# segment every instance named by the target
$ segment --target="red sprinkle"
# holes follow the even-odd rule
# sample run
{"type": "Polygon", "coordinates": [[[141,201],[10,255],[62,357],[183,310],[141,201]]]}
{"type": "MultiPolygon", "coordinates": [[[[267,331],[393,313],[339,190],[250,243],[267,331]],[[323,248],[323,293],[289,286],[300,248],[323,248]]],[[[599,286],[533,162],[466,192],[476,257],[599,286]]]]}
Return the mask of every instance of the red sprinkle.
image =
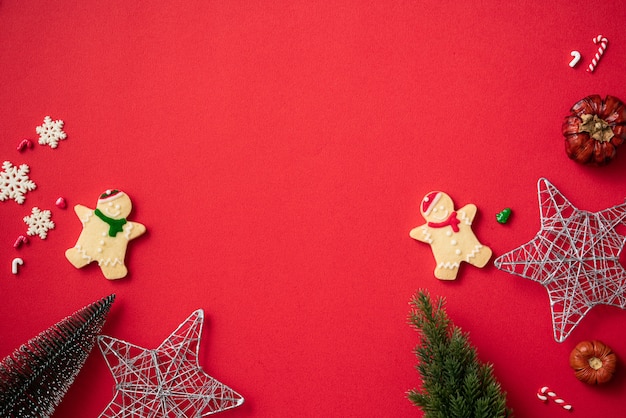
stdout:
{"type": "Polygon", "coordinates": [[[55,203],[57,207],[58,207],[61,209],[65,209],[67,206],[66,200],[62,197],[59,197],[56,201],[55,203]]]}

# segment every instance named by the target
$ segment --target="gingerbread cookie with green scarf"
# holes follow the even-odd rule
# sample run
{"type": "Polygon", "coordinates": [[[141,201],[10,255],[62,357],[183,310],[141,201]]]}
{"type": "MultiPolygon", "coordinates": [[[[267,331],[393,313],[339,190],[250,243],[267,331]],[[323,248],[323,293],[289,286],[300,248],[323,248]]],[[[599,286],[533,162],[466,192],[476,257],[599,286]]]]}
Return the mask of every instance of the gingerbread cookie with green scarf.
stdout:
{"type": "Polygon", "coordinates": [[[124,261],[129,241],[136,238],[145,233],[146,229],[143,224],[126,220],[132,209],[131,199],[124,192],[117,190],[108,190],[99,197],[95,210],[82,205],[76,205],[74,209],[83,226],[82,231],[74,247],[67,250],[65,254],[70,263],[77,268],[81,268],[92,262],[97,262],[104,276],[110,280],[119,279],[125,277],[128,271],[124,261]]]}

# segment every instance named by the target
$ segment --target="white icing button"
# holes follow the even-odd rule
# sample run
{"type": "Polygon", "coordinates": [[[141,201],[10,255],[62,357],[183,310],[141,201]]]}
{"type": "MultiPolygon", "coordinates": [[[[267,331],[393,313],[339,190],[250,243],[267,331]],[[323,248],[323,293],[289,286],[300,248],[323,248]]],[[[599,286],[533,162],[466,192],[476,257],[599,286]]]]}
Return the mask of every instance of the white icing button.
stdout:
{"type": "Polygon", "coordinates": [[[101,236],[102,235],[104,238],[106,236],[106,232],[102,232],[101,236]]]}
{"type": "Polygon", "coordinates": [[[101,253],[103,250],[102,248],[98,247],[97,250],[97,252],[101,253]]]}
{"type": "Polygon", "coordinates": [[[452,235],[452,231],[446,231],[446,234],[447,236],[451,236],[452,235]]]}
{"type": "Polygon", "coordinates": [[[457,245],[457,241],[455,240],[451,240],[450,244],[454,246],[457,245]]]}
{"type": "Polygon", "coordinates": [[[102,245],[106,244],[105,243],[105,241],[104,240],[100,240],[99,244],[102,245]]]}
{"type": "Polygon", "coordinates": [[[462,250],[458,249],[454,252],[458,255],[462,254],[461,253],[461,251],[462,250]]]}

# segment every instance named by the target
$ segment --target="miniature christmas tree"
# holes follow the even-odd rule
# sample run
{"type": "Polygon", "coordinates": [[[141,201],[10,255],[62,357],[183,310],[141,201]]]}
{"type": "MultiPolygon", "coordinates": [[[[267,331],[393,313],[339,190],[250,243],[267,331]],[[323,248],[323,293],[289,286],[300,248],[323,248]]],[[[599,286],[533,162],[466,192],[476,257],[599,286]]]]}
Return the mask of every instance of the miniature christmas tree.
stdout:
{"type": "Polygon", "coordinates": [[[49,417],[58,405],[69,388],[89,355],[103,326],[115,296],[111,295],[85,307],[46,330],[20,347],[0,362],[0,417],[49,417]]]}
{"type": "Polygon", "coordinates": [[[445,299],[438,297],[434,303],[427,292],[420,290],[411,300],[412,309],[409,317],[410,323],[420,334],[421,341],[414,351],[420,362],[416,367],[421,376],[422,384],[421,390],[413,389],[408,392],[408,397],[411,402],[422,409],[425,418],[497,418],[512,417],[512,411],[506,407],[506,395],[493,375],[492,365],[480,362],[475,349],[469,341],[468,335],[452,323],[445,310],[445,299]]]}

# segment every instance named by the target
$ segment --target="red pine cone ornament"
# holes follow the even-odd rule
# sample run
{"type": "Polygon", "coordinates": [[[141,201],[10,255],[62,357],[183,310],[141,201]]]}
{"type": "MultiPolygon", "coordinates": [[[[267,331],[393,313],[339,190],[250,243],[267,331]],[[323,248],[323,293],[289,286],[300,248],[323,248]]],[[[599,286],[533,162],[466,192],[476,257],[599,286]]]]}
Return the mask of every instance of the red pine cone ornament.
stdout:
{"type": "Polygon", "coordinates": [[[565,138],[565,146],[567,155],[572,159],[580,163],[600,166],[608,163],[616,156],[616,148],[626,140],[626,107],[622,101],[615,97],[607,95],[604,100],[598,95],[590,95],[573,105],[562,126],[562,131],[565,138]]]}
{"type": "Polygon", "coordinates": [[[599,341],[583,341],[576,345],[570,355],[570,366],[574,369],[576,378],[585,383],[590,384],[600,384],[608,382],[612,377],[615,371],[617,362],[617,357],[608,346],[599,341]]]}

